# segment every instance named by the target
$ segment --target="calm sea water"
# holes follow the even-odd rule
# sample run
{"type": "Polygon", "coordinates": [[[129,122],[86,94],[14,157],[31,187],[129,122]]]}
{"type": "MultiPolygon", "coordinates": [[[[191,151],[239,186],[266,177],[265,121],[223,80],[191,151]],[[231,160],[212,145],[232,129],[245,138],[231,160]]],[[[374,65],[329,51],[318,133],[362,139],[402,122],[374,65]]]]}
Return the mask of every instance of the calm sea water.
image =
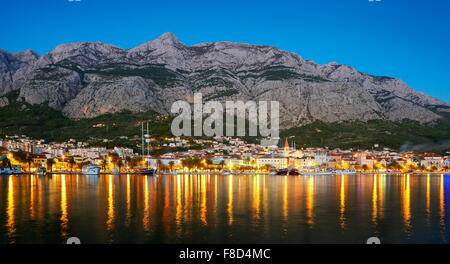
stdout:
{"type": "Polygon", "coordinates": [[[63,243],[68,237],[75,236],[80,238],[82,243],[364,243],[368,237],[377,236],[384,243],[446,243],[450,241],[450,175],[360,175],[334,176],[210,175],[166,175],[162,176],[112,175],[91,176],[79,175],[23,176],[0,176],[0,243],[63,243]]]}

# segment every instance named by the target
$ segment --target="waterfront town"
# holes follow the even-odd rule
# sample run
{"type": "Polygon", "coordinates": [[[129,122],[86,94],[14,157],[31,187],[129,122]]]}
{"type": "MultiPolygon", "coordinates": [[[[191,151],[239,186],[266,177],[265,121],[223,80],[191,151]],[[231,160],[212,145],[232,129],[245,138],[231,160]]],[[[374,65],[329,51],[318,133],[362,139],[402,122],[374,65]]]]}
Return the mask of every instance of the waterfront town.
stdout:
{"type": "Polygon", "coordinates": [[[188,140],[176,137],[164,139],[161,147],[177,149],[184,147],[185,151],[178,151],[170,152],[159,155],[152,155],[148,148],[141,153],[137,153],[130,148],[116,147],[109,149],[105,147],[94,147],[82,142],[71,139],[65,142],[55,143],[47,143],[43,140],[32,139],[24,135],[7,136],[0,140],[0,150],[2,158],[7,156],[12,166],[20,166],[23,172],[34,172],[43,167],[52,172],[80,172],[83,166],[91,164],[101,167],[102,172],[133,172],[134,168],[140,166],[146,166],[157,168],[159,172],[173,173],[218,172],[239,173],[243,172],[256,173],[268,173],[285,168],[294,168],[300,171],[311,172],[343,171],[370,172],[438,172],[447,171],[450,167],[450,153],[443,154],[410,152],[404,152],[400,153],[386,148],[379,148],[376,144],[372,150],[350,150],[319,148],[297,148],[286,139],[278,146],[263,147],[257,144],[248,144],[239,138],[223,137],[217,137],[210,139],[193,139],[188,140]],[[189,149],[189,142],[193,142],[202,148],[189,149]]]}

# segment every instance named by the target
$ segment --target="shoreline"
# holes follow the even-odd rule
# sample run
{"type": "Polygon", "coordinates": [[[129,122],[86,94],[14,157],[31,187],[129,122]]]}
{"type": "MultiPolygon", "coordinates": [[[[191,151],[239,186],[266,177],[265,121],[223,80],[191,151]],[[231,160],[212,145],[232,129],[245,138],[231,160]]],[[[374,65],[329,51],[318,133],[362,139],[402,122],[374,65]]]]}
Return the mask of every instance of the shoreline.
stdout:
{"type": "Polygon", "coordinates": [[[311,176],[315,175],[320,176],[348,175],[354,175],[358,174],[367,175],[381,174],[390,175],[399,175],[404,174],[410,175],[433,174],[433,175],[440,174],[450,174],[450,170],[449,172],[309,172],[301,173],[298,175],[278,175],[274,172],[243,172],[239,173],[221,172],[167,172],[157,173],[153,175],[146,175],[141,173],[129,172],[112,173],[108,172],[101,172],[97,174],[84,174],[81,172],[48,172],[44,174],[29,172],[9,174],[1,174],[2,176],[15,175],[36,175],[40,176],[49,175],[88,175],[92,176],[97,175],[143,175],[147,176],[164,175],[225,175],[262,175],[285,176],[311,176]]]}

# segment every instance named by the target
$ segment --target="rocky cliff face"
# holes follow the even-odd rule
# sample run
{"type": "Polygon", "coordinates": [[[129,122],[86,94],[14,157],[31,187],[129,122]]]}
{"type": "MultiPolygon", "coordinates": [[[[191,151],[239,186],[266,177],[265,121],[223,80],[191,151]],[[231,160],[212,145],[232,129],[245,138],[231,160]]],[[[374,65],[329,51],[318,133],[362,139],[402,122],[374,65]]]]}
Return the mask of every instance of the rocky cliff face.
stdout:
{"type": "Polygon", "coordinates": [[[23,74],[20,72],[35,62],[39,57],[39,55],[31,50],[27,50],[22,52],[14,53],[9,53],[5,51],[0,49],[0,93],[3,94],[13,90],[13,81],[23,74]]]}
{"type": "Polygon", "coordinates": [[[349,66],[333,63],[321,65],[303,59],[298,55],[280,50],[270,46],[262,46],[225,42],[208,43],[185,47],[172,33],[167,33],[154,40],[129,50],[102,43],[77,43],[60,45],[42,57],[31,51],[11,54],[0,50],[0,95],[13,90],[20,90],[20,97],[32,104],[46,103],[72,118],[93,117],[103,113],[125,110],[142,111],[153,109],[164,114],[169,113],[172,103],[177,100],[188,100],[196,92],[202,92],[204,100],[280,100],[281,124],[285,127],[297,126],[317,120],[328,122],[351,120],[387,119],[396,121],[407,119],[428,123],[438,120],[443,112],[450,112],[449,104],[413,90],[400,80],[394,78],[373,76],[359,72],[349,66]]]}

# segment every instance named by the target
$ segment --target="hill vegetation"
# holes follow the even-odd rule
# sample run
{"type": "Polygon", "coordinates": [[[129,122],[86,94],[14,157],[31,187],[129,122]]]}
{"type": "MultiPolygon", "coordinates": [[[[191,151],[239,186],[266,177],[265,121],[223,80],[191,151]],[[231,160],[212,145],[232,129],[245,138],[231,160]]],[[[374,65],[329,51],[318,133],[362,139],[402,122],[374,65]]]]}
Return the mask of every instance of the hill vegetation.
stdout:
{"type": "MultiPolygon", "coordinates": [[[[38,139],[44,139],[48,141],[63,141],[72,138],[78,140],[88,141],[95,145],[108,146],[127,146],[136,148],[136,143],[140,143],[141,127],[141,121],[149,121],[150,135],[161,138],[171,136],[170,127],[173,118],[161,115],[153,111],[134,113],[127,111],[105,114],[94,118],[75,120],[67,118],[60,112],[49,107],[45,104],[30,105],[20,99],[16,90],[5,95],[1,99],[8,101],[8,105],[0,108],[0,136],[13,135],[26,135],[38,139]],[[106,143],[103,139],[110,139],[106,143]]],[[[450,139],[450,122],[445,120],[433,127],[410,121],[398,122],[379,120],[373,120],[368,122],[356,121],[349,121],[337,123],[326,123],[317,121],[307,125],[281,131],[281,139],[288,138],[290,142],[294,141],[298,147],[361,148],[371,149],[377,143],[382,147],[390,147],[398,150],[404,144],[415,144],[434,143],[450,139]]],[[[247,141],[258,142],[258,138],[245,137],[247,141]]],[[[171,149],[162,149],[157,152],[167,152],[171,149]]]]}
{"type": "Polygon", "coordinates": [[[438,127],[433,127],[422,125],[417,122],[409,121],[397,122],[382,120],[371,120],[367,122],[357,121],[350,121],[335,123],[326,123],[318,121],[312,123],[304,126],[288,129],[281,132],[281,138],[287,138],[295,142],[297,146],[306,147],[312,146],[317,147],[344,148],[352,148],[371,149],[376,143],[381,147],[387,147],[399,149],[406,144],[410,145],[431,143],[435,144],[438,142],[450,139],[450,130],[446,130],[438,127]]]}

